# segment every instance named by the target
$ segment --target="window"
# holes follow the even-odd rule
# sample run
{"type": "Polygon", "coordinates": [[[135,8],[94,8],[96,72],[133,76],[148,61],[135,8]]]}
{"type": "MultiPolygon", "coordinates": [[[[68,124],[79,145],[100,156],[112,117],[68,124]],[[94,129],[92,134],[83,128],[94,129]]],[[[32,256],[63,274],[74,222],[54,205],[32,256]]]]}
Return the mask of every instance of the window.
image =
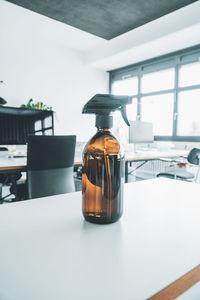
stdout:
{"type": "Polygon", "coordinates": [[[168,94],[143,97],[141,99],[141,117],[142,121],[150,122],[153,123],[153,131],[154,135],[159,136],[170,136],[172,135],[173,125],[173,107],[174,97],[173,93],[168,93],[168,94]]]}
{"type": "Polygon", "coordinates": [[[127,114],[127,116],[129,120],[133,120],[134,121],[137,117],[137,102],[138,102],[137,98],[132,98],[132,104],[128,104],[126,108],[127,114]]]}
{"type": "Polygon", "coordinates": [[[41,120],[37,120],[34,125],[35,129],[35,133],[37,131],[41,131],[42,129],[42,121],[41,120]]]}
{"type": "Polygon", "coordinates": [[[129,120],[135,120],[136,118],[153,123],[153,127],[155,140],[200,141],[200,45],[195,47],[181,51],[121,69],[110,71],[110,79],[111,93],[119,95],[126,95],[133,96],[133,104],[127,106],[127,114],[129,120]]]}
{"type": "Polygon", "coordinates": [[[183,136],[200,136],[200,89],[196,89],[196,90],[183,91],[179,93],[178,104],[178,135],[183,136]]]}
{"type": "MultiPolygon", "coordinates": [[[[126,78],[126,77],[121,80],[118,80],[113,83],[112,90],[112,94],[117,95],[127,95],[131,96],[132,95],[136,95],[138,92],[138,79],[135,75],[135,77],[126,78]]],[[[133,99],[133,100],[132,104],[127,105],[127,116],[129,120],[133,120],[136,119],[137,115],[137,99],[133,99]]]]}
{"type": "Polygon", "coordinates": [[[180,87],[184,87],[192,85],[200,85],[200,62],[196,62],[196,63],[189,64],[181,66],[179,72],[179,85],[180,87]]]}
{"type": "Polygon", "coordinates": [[[152,92],[165,90],[174,88],[174,68],[170,68],[172,69],[161,70],[163,71],[154,72],[146,74],[143,75],[141,79],[141,92],[143,93],[147,93],[152,92]]]}
{"type": "Polygon", "coordinates": [[[113,83],[112,89],[113,93],[113,94],[118,95],[136,95],[138,91],[138,79],[137,77],[134,77],[130,78],[119,80],[113,83]]]}
{"type": "Polygon", "coordinates": [[[37,135],[52,135],[54,133],[53,128],[53,112],[46,112],[46,116],[41,119],[37,120],[35,120],[34,127],[34,134],[37,135]]]}

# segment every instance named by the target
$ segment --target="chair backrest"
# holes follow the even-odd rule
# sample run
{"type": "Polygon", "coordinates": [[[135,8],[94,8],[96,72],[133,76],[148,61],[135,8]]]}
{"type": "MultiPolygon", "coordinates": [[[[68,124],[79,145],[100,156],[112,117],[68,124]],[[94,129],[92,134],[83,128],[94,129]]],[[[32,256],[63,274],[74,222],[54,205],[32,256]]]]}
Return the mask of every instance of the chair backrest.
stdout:
{"type": "Polygon", "coordinates": [[[188,157],[188,159],[187,157],[189,163],[196,165],[199,165],[200,153],[200,149],[196,148],[194,148],[189,152],[188,157]]]}
{"type": "Polygon", "coordinates": [[[59,194],[71,192],[75,191],[74,179],[73,176],[74,160],[76,140],[76,136],[72,135],[68,136],[29,136],[28,140],[27,157],[28,190],[29,194],[29,198],[35,198],[59,194]]]}

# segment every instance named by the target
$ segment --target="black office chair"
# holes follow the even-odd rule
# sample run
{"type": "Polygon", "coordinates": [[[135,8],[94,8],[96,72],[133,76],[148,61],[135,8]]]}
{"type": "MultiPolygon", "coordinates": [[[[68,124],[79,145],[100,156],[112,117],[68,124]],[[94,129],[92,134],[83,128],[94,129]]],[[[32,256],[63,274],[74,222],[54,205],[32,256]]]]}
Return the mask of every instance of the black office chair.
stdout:
{"type": "Polygon", "coordinates": [[[192,173],[187,171],[183,168],[180,168],[176,169],[176,165],[179,164],[185,164],[179,160],[162,159],[160,160],[172,162],[174,164],[174,168],[170,171],[157,174],[157,177],[164,177],[181,180],[189,181],[193,181],[197,182],[199,176],[200,166],[200,149],[196,148],[193,148],[189,153],[187,159],[187,160],[190,164],[197,165],[198,165],[198,169],[196,175],[192,173]]]}
{"type": "Polygon", "coordinates": [[[11,171],[7,170],[5,174],[0,174],[0,203],[7,202],[15,201],[19,200],[18,196],[17,187],[17,182],[22,176],[21,172],[15,171],[11,171]],[[6,195],[3,198],[2,194],[2,190],[4,186],[10,186],[10,193],[6,195]],[[16,196],[15,197],[11,199],[8,199],[9,195],[10,197],[12,195],[16,196]]]}
{"type": "Polygon", "coordinates": [[[73,192],[75,191],[75,188],[73,175],[74,161],[76,140],[76,136],[72,135],[70,136],[29,136],[28,140],[27,159],[27,167],[28,187],[29,199],[59,194],[73,192]]]}

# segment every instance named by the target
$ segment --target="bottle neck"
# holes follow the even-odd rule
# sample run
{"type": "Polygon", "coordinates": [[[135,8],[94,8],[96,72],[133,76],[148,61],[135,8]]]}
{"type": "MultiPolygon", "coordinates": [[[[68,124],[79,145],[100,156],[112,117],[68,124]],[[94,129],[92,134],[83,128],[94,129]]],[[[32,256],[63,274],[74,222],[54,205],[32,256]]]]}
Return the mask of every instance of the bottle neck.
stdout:
{"type": "Polygon", "coordinates": [[[113,127],[113,118],[112,116],[108,114],[109,115],[98,115],[97,113],[96,118],[96,126],[98,129],[107,130],[108,130],[113,127]]]}
{"type": "Polygon", "coordinates": [[[106,128],[97,128],[98,131],[103,132],[109,133],[110,131],[110,129],[106,128]]]}

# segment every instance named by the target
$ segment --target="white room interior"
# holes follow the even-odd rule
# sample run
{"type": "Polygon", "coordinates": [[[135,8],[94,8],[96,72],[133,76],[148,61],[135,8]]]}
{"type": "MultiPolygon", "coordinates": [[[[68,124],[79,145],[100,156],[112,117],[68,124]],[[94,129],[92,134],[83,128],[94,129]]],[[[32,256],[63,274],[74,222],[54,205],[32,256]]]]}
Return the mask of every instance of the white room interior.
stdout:
{"type": "Polygon", "coordinates": [[[82,116],[81,111],[84,103],[96,93],[109,93],[109,76],[107,71],[182,49],[198,44],[200,40],[200,24],[199,20],[200,10],[200,5],[199,1],[178,10],[128,32],[110,40],[106,40],[36,13],[5,1],[0,0],[0,35],[1,39],[0,56],[0,79],[5,82],[0,87],[1,96],[6,99],[9,106],[19,106],[26,103],[31,98],[36,101],[43,101],[55,111],[55,134],[76,134],[79,141],[86,141],[94,131],[93,116],[82,116]]]}
{"type": "MultiPolygon", "coordinates": [[[[41,101],[55,110],[54,119],[55,135],[61,135],[76,134],[78,142],[86,142],[96,132],[94,115],[82,115],[83,105],[94,95],[98,93],[109,93],[109,75],[108,71],[123,67],[167,54],[176,51],[200,44],[200,22],[199,18],[200,12],[200,1],[195,2],[130,31],[108,40],[102,38],[68,25],[8,2],[0,0],[0,35],[1,39],[0,56],[0,80],[4,81],[0,86],[0,96],[6,99],[8,106],[20,107],[21,104],[26,104],[31,97],[34,102],[41,101]]],[[[164,150],[171,148],[189,149],[193,147],[199,147],[200,143],[192,142],[168,142],[158,141],[148,145],[148,147],[159,147],[164,150]]],[[[133,149],[133,145],[127,145],[128,130],[119,113],[118,115],[117,124],[113,131],[120,138],[123,145],[130,153],[133,149]]],[[[152,174],[152,169],[149,162],[148,168],[152,174]]],[[[79,156],[83,148],[78,148],[79,156]]]]}
{"type": "Polygon", "coordinates": [[[0,0],[0,242],[0,300],[147,300],[200,300],[200,247],[199,236],[200,220],[199,216],[200,170],[200,0],[58,0],[0,0]],[[133,29],[117,35],[107,29],[107,37],[95,33],[101,23],[123,25],[113,13],[124,7],[123,18],[140,19],[141,23],[133,29]],[[80,30],[78,26],[70,26],[64,19],[58,22],[57,17],[69,16],[68,6],[78,8],[73,16],[81,21],[83,7],[91,18],[85,22],[96,21],[94,31],[80,30]],[[157,6],[162,12],[163,4],[169,11],[144,22],[143,10],[149,7],[155,17],[157,6]],[[85,105],[95,94],[106,94],[97,96],[90,107],[92,113],[98,109],[95,128],[95,116],[81,111],[85,105]],[[190,68],[186,75],[189,85],[181,85],[181,70],[190,68]],[[106,113],[116,104],[112,127],[112,117],[106,113]],[[39,107],[25,106],[31,98],[39,107]],[[100,17],[99,24],[91,13],[93,9],[100,17]],[[52,11],[55,16],[37,12],[42,8],[47,12],[52,11]],[[145,77],[150,90],[143,90],[145,77]],[[162,88],[163,81],[171,84],[162,88]],[[47,106],[43,110],[41,102],[47,106]],[[118,10],[112,9],[118,4],[118,10]],[[115,35],[109,39],[111,33],[115,35]],[[45,121],[49,122],[45,128],[45,121]]]}

